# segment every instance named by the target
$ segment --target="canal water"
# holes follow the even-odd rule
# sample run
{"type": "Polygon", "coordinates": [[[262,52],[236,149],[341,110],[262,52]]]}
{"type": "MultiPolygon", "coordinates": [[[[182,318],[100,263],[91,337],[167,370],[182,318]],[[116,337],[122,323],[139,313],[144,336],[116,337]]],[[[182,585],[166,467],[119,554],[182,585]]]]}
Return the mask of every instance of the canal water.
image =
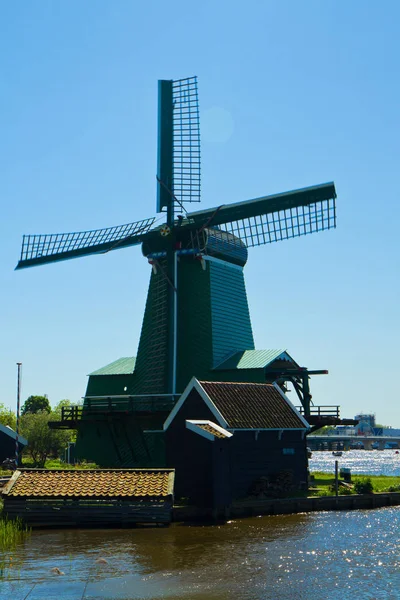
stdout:
{"type": "MultiPolygon", "coordinates": [[[[225,525],[204,526],[175,524],[168,528],[143,528],[120,530],[36,530],[15,552],[0,557],[0,599],[15,600],[141,599],[147,600],[319,600],[323,598],[346,600],[400,600],[400,507],[388,507],[383,509],[328,512],[279,516],[268,516],[232,521],[225,525]],[[56,568],[63,574],[55,574],[56,568]]],[[[317,455],[325,453],[314,453],[312,460],[323,462],[317,455]]],[[[372,452],[365,452],[371,462],[372,452]]]]}
{"type": "Polygon", "coordinates": [[[386,449],[382,451],[376,450],[367,451],[363,450],[354,450],[344,451],[341,457],[337,457],[333,456],[332,451],[313,451],[311,459],[309,461],[309,467],[311,472],[319,471],[327,473],[334,473],[335,469],[335,461],[338,460],[340,467],[350,468],[353,474],[400,476],[400,451],[386,449]]]}

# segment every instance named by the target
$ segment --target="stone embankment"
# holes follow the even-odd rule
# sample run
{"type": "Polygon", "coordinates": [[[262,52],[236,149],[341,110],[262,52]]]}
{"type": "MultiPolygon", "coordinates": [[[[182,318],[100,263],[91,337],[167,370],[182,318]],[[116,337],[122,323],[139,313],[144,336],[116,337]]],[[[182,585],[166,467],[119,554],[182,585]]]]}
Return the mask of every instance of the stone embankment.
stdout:
{"type": "Polygon", "coordinates": [[[221,518],[239,518],[263,515],[276,515],[323,511],[369,509],[400,505],[400,492],[378,493],[356,495],[328,496],[320,496],[304,498],[266,499],[236,502],[223,514],[215,514],[210,510],[197,508],[189,506],[176,506],[173,510],[173,521],[191,521],[221,518]]]}

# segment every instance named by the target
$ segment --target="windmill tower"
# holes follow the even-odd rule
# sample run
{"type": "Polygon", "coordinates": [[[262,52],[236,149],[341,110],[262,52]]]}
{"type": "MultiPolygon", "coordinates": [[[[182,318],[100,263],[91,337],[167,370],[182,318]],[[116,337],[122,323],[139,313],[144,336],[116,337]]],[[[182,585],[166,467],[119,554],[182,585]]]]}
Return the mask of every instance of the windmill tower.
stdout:
{"type": "Polygon", "coordinates": [[[175,81],[159,80],[157,195],[157,211],[166,217],[160,225],[152,218],[120,226],[83,232],[24,236],[18,269],[94,254],[99,254],[139,244],[152,269],[137,357],[120,359],[90,374],[83,408],[64,409],[63,418],[52,426],[78,428],[77,453],[106,466],[162,466],[163,459],[162,423],[192,376],[205,380],[240,381],[278,381],[283,387],[291,381],[308,418],[311,413],[311,396],[309,390],[309,375],[327,372],[303,369],[285,350],[255,351],[243,273],[249,248],[336,227],[335,184],[329,183],[231,204],[222,204],[206,210],[187,212],[187,204],[200,201],[200,139],[197,79],[193,77],[175,81]]]}

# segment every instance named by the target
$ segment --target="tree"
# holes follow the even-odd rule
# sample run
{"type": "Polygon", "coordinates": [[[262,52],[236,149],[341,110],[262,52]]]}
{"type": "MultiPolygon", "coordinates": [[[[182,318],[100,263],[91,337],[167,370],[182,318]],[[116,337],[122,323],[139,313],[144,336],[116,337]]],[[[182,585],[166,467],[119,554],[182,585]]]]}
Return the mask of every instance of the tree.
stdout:
{"type": "Polygon", "coordinates": [[[0,403],[0,424],[11,427],[14,431],[16,428],[16,416],[14,412],[10,409],[5,406],[4,404],[0,403]]]}
{"type": "Polygon", "coordinates": [[[36,413],[45,411],[49,414],[51,411],[51,407],[47,396],[33,396],[31,395],[25,402],[22,408],[22,415],[29,413],[36,414],[36,413]]]}
{"type": "Polygon", "coordinates": [[[46,410],[34,413],[26,412],[21,418],[21,430],[22,434],[28,441],[26,452],[30,454],[36,466],[43,467],[47,458],[50,456],[56,457],[60,456],[71,439],[72,435],[72,431],[52,429],[49,426],[49,421],[58,420],[58,415],[54,413],[49,414],[46,410]]]}
{"type": "Polygon", "coordinates": [[[324,426],[319,429],[314,431],[310,434],[308,435],[329,435],[329,432],[336,430],[334,426],[324,426]]]}
{"type": "Polygon", "coordinates": [[[63,407],[70,407],[73,405],[70,399],[61,399],[56,405],[53,410],[54,413],[61,414],[61,411],[63,407]]]}

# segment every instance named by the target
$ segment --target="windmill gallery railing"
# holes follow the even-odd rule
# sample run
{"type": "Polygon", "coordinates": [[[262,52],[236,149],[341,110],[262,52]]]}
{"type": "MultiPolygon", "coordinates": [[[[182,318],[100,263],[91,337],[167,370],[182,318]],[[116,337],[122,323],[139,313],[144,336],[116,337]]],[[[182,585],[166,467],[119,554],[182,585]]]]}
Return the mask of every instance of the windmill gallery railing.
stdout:
{"type": "Polygon", "coordinates": [[[51,422],[49,427],[67,429],[76,427],[78,421],[85,420],[100,420],[106,417],[122,418],[127,415],[141,413],[170,412],[174,405],[179,395],[165,395],[153,396],[139,396],[119,397],[115,396],[105,397],[86,397],[83,405],[64,406],[61,410],[61,420],[51,422]]]}
{"type": "MultiPolygon", "coordinates": [[[[130,414],[162,412],[169,412],[173,407],[179,395],[164,395],[160,396],[100,397],[86,397],[84,405],[75,405],[62,407],[61,412],[61,420],[50,423],[53,428],[74,428],[78,421],[85,420],[101,420],[102,418],[111,416],[117,418],[130,414]]],[[[340,407],[335,405],[311,406],[310,413],[311,420],[318,420],[323,418],[340,419],[340,407]]],[[[300,414],[304,415],[304,410],[303,406],[296,407],[300,414]]]]}
{"type": "Polygon", "coordinates": [[[334,405],[323,405],[319,406],[310,406],[308,415],[303,406],[296,407],[298,411],[302,414],[311,427],[311,431],[313,431],[327,425],[333,426],[341,424],[353,424],[353,420],[345,419],[340,419],[340,406],[334,405]]]}
{"type": "MultiPolygon", "coordinates": [[[[340,419],[340,406],[336,405],[322,405],[320,406],[314,406],[310,407],[310,416],[322,418],[323,417],[330,417],[340,419]]],[[[303,406],[296,406],[297,410],[304,416],[305,415],[305,411],[303,406]]]]}

